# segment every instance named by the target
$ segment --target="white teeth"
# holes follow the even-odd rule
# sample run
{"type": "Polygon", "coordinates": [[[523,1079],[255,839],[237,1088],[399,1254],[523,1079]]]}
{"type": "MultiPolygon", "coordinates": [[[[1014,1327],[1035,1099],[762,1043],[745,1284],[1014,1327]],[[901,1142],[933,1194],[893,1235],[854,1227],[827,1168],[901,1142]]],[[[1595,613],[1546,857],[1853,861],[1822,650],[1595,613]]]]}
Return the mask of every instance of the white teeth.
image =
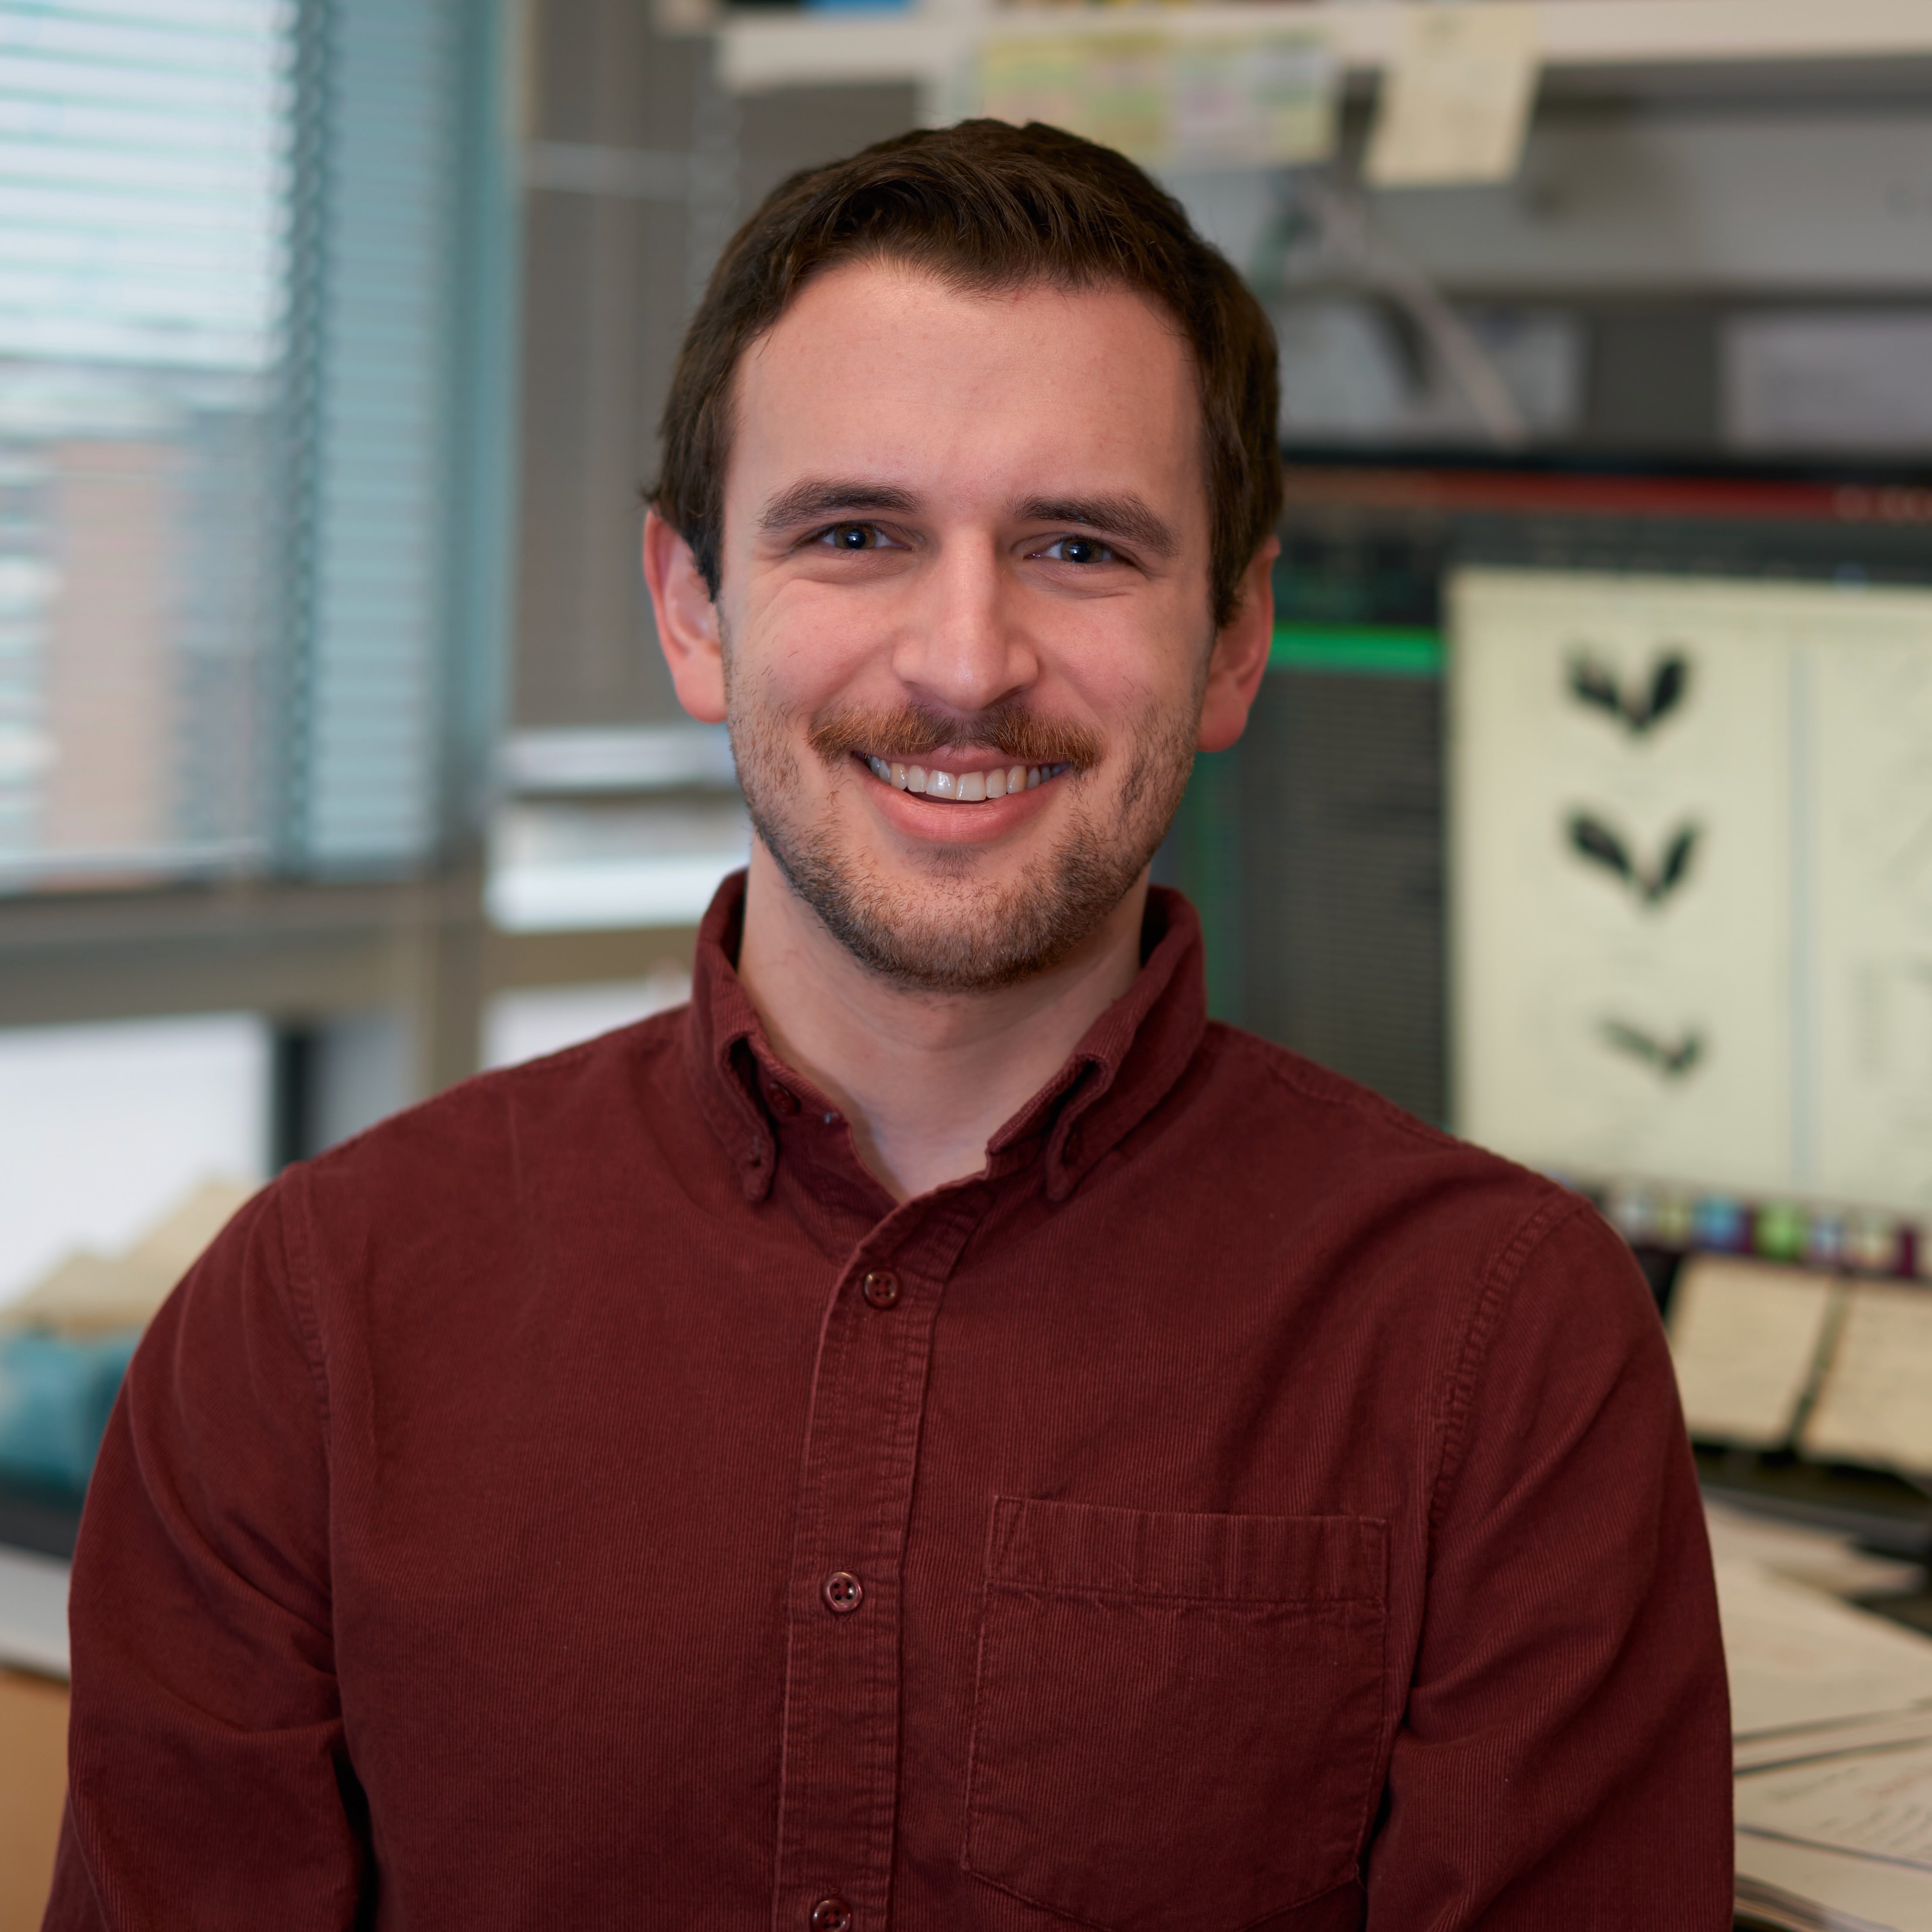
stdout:
{"type": "Polygon", "coordinates": [[[1067,764],[1028,766],[1018,764],[985,772],[958,773],[889,760],[866,753],[866,763],[875,776],[897,789],[962,802],[975,802],[996,800],[1025,790],[1031,790],[1072,769],[1067,764]]]}

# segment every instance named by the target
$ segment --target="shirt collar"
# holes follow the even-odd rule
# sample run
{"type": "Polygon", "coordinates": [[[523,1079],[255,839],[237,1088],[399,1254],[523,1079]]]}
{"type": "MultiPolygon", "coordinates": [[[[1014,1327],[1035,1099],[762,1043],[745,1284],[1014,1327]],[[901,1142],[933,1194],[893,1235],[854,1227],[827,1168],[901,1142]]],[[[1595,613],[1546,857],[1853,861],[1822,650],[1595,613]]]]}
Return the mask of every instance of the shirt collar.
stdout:
{"type": "MultiPolygon", "coordinates": [[[[997,1180],[1043,1162],[1048,1198],[1063,1201],[1173,1088],[1198,1048],[1206,1026],[1204,967],[1198,917],[1180,894],[1156,886],[1150,889],[1142,936],[1142,967],[1127,992],[1096,1018],[1055,1076],[988,1142],[988,1178],[997,1180]]],[[[746,874],[740,870],[722,884],[699,928],[684,1045],[687,1072],[705,1118],[737,1168],[746,1198],[760,1202],[770,1192],[780,1153],[770,1095],[784,1100],[814,1094],[810,1083],[776,1056],[734,969],[742,927],[746,874]]]]}

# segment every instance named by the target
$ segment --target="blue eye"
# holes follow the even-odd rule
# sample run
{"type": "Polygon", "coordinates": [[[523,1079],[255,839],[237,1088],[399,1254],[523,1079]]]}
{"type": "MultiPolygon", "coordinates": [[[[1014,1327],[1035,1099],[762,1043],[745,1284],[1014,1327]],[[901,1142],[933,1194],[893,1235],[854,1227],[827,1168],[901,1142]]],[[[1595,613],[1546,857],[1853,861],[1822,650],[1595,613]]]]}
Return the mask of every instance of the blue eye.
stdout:
{"type": "Polygon", "coordinates": [[[1050,558],[1082,566],[1114,561],[1115,554],[1110,547],[1096,539],[1079,537],[1068,537],[1055,540],[1040,554],[1050,558]]]}

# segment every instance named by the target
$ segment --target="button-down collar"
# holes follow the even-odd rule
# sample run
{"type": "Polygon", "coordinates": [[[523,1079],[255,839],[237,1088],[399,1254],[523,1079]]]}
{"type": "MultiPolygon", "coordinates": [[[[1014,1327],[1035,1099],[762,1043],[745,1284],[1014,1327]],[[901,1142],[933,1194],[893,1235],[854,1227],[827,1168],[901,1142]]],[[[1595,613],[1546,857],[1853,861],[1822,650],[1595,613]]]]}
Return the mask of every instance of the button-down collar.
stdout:
{"type": "MultiPolygon", "coordinates": [[[[1142,965],[1129,991],[1094,1021],[1053,1078],[989,1139],[982,1180],[1000,1181],[1043,1165],[1047,1199],[1061,1202],[1172,1088],[1196,1052],[1206,1025],[1202,948],[1198,916],[1182,896],[1157,886],[1150,889],[1142,934],[1142,965]]],[[[831,1100],[775,1054],[734,968],[742,930],[746,874],[739,872],[722,884],[699,929],[686,1036],[686,1065],[704,1116],[735,1163],[748,1200],[766,1198],[782,1159],[808,1166],[844,1192],[856,1190],[876,1216],[890,1208],[882,1189],[860,1166],[848,1128],[831,1100]]]]}

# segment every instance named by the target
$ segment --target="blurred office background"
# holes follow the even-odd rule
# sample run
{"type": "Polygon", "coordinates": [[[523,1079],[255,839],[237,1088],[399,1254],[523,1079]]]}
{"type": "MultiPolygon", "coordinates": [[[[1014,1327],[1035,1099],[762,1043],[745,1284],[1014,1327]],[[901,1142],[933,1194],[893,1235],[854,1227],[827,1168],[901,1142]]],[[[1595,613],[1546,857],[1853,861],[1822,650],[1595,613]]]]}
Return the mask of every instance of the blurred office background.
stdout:
{"type": "MultiPolygon", "coordinates": [[[[1653,1002],[1626,1028],[1608,1088],[1545,1040],[1574,1089],[1557,1120],[1526,1089],[1489,1118],[1456,1070],[1490,1063],[1484,994],[1508,979],[1478,943],[1528,917],[1531,897],[1491,903],[1463,830],[1541,807],[1485,793],[1456,817],[1449,608],[1468,571],[1568,572],[1584,609],[1603,575],[1845,586],[1922,582],[1932,568],[1928,500],[1912,479],[1932,423],[1932,39],[1911,10],[1869,1],[1834,25],[1804,8],[1569,0],[1431,51],[1414,31],[1496,8],[1258,5],[1239,28],[1156,48],[1107,37],[1113,15],[708,7],[698,0],[0,0],[0,1305],[78,1250],[110,1255],[209,1176],[250,1184],[478,1066],[547,1050],[682,997],[692,926],[748,831],[722,736],[678,712],[656,648],[635,558],[654,423],[685,317],[725,236],[791,170],[974,104],[1051,114],[1136,148],[1250,277],[1278,320],[1289,485],[1275,662],[1246,740],[1203,764],[1160,868],[1192,892],[1212,938],[1214,998],[1226,1016],[1600,1190],[1648,1240],[1716,1190],[1748,1220],[1762,1197],[1896,1217],[1898,1266],[1912,1273],[1932,1158],[1918,1138],[1862,1197],[1856,1168],[1737,1154],[1720,1106],[1699,1127],[1658,1124],[1725,1056],[1671,1067],[1696,1016],[1653,1002]],[[1429,123],[1430,59],[1482,126],[1429,123]]],[[[1545,974],[1674,970],[1604,938],[1545,974]]],[[[1636,689],[1669,646],[1611,638],[1598,668],[1636,689]]]]}
{"type": "MultiPolygon", "coordinates": [[[[73,1342],[97,1430],[129,1312],[237,1192],[477,1068],[545,1052],[682,998],[696,916],[748,836],[723,739],[681,718],[656,652],[635,553],[657,413],[682,326],[724,238],[789,171],[974,106],[1081,125],[1147,158],[1250,278],[1278,322],[1288,491],[1274,664],[1244,743],[1202,765],[1159,868],[1202,907],[1216,1010],[1592,1192],[1670,1300],[1687,1256],[1724,1254],[1825,1281],[1784,1423],[1694,1427],[1736,1481],[1860,1480],[1870,1509],[1910,1522],[1932,1436],[1802,1439],[1849,1281],[1900,1292],[1932,1272],[1932,11],[1911,0],[1522,0],[1492,7],[1274,0],[1219,12],[980,7],[716,7],[705,0],[0,0],[0,1323],[73,1342]]],[[[0,1532],[54,1553],[68,1540],[92,1438],[34,1432],[16,1400],[0,1532]]]]}
{"type": "MultiPolygon", "coordinates": [[[[1628,1015],[1607,1087],[1544,1040],[1570,1096],[1481,1096],[1457,1074],[1513,1052],[1478,1038],[1538,902],[1489,892],[1468,838],[1541,806],[1484,781],[1456,807],[1450,613],[1470,571],[1569,572],[1575,620],[1607,579],[1901,587],[1932,572],[1932,500],[1913,478],[1932,420],[1932,36],[1910,7],[1713,8],[1710,0],[1554,0],[1432,56],[1484,127],[1431,136],[1420,20],[1495,20],[1496,8],[1256,5],[1212,38],[1126,47],[1079,10],[716,9],[688,0],[0,0],[0,1305],[79,1250],[112,1256],[204,1178],[252,1183],[477,1067],[542,1052],[680,998],[696,914],[748,838],[723,737],[681,718],[656,651],[635,549],[657,412],[683,322],[730,227],[787,172],[964,106],[1048,112],[1136,145],[1252,279],[1280,326],[1289,483],[1274,667],[1244,745],[1203,764],[1160,866],[1202,905],[1219,1012],[1598,1190],[1643,1244],[1687,1221],[1816,1197],[1832,1216],[1891,1215],[1897,1268],[1914,1272],[1932,1162],[1908,1096],[1893,1109],[1912,1150],[1872,1175],[1806,1150],[1825,1071],[1784,1070],[1780,1154],[1740,1155],[1733,1112],[1666,1126],[1659,1101],[1820,1034],[1822,1009],[1767,993],[1767,1037],[1680,1058],[1700,1023],[1669,992],[1628,1015]]],[[[1648,605],[1597,646],[1607,722],[1683,640],[1648,605]]],[[[1590,851],[1565,848],[1595,884],[1642,897],[1649,803],[1636,796],[1590,851]]],[[[1544,974],[1672,974],[1670,962],[1602,934],[1596,956],[1542,958],[1544,974]]],[[[1906,1004],[1930,940],[1908,917],[1882,967],[1906,1004]]],[[[1787,980],[1825,970],[1789,934],[1707,939],[1778,954],[1787,980]]],[[[1795,770],[1786,718],[1766,796],[1788,817],[1795,770]]],[[[1787,928],[1798,846],[1766,856],[1787,928]]],[[[1907,1058],[1930,1052],[1910,1014],[1892,1027],[1907,1058]]],[[[1907,769],[1890,810],[1924,812],[1907,769]]]]}

